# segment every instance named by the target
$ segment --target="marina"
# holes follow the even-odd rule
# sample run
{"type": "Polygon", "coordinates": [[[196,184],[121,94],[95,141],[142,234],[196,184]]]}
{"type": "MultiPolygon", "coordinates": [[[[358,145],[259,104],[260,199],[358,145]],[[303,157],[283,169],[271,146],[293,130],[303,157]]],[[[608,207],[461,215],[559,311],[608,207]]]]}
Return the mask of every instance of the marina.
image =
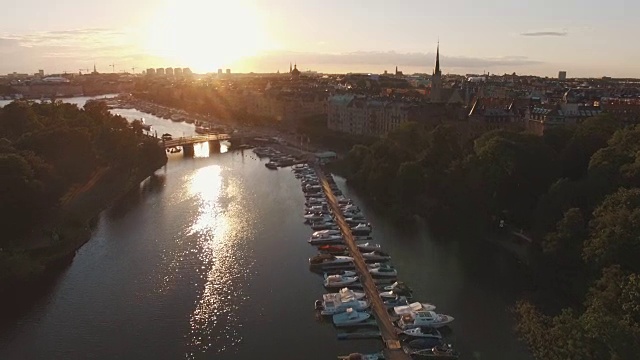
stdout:
{"type": "MultiPolygon", "coordinates": [[[[372,226],[351,199],[345,198],[333,179],[319,165],[300,164],[292,167],[292,171],[300,181],[306,200],[305,205],[304,222],[315,230],[307,242],[316,247],[320,254],[309,258],[309,269],[314,272],[324,272],[323,286],[329,291],[338,291],[324,294],[321,300],[315,301],[315,308],[320,316],[331,316],[334,327],[359,329],[373,327],[379,331],[339,333],[338,338],[342,340],[380,338],[384,345],[383,351],[375,354],[376,358],[405,360],[415,356],[439,358],[438,346],[447,351],[446,355],[453,360],[459,357],[451,345],[444,342],[436,327],[446,326],[453,321],[453,317],[434,313],[435,305],[417,302],[408,303],[413,291],[404,283],[395,281],[399,272],[389,263],[391,256],[382,250],[380,244],[370,242],[360,243],[355,240],[360,237],[371,240],[372,226]],[[428,338],[432,340],[433,347],[421,349],[419,355],[407,342],[403,345],[402,338],[428,338]],[[351,289],[364,290],[358,296],[351,289]]],[[[252,150],[261,157],[283,157],[279,153],[267,148],[252,150]]],[[[350,357],[365,356],[360,353],[351,353],[350,357]]]]}

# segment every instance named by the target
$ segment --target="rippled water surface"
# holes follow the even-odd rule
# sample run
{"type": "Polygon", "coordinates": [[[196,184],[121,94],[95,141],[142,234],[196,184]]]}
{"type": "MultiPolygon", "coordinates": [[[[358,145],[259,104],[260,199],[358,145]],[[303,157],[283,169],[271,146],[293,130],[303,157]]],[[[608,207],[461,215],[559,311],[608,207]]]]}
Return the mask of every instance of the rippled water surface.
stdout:
{"type": "MultiPolygon", "coordinates": [[[[329,323],[317,323],[312,304],[323,292],[321,277],[308,271],[308,259],[315,250],[305,242],[312,231],[302,223],[303,198],[299,183],[288,169],[271,171],[250,151],[238,151],[209,155],[208,145],[196,146],[196,157],[188,160],[180,154],[171,154],[169,163],[134,193],[101,215],[97,230],[45,297],[33,304],[17,323],[0,325],[0,359],[333,359],[338,354],[382,349],[381,343],[373,340],[338,342],[335,329],[329,323]]],[[[525,353],[514,337],[508,308],[517,297],[519,275],[509,260],[493,249],[469,248],[454,240],[435,240],[424,227],[406,228],[395,226],[359,202],[375,229],[374,236],[392,256],[402,278],[415,289],[417,299],[435,303],[442,312],[455,316],[451,338],[467,359],[527,359],[525,353]]],[[[190,125],[173,123],[145,115],[152,125],[165,126],[169,132],[178,133],[190,125]]],[[[144,115],[133,110],[122,110],[121,114],[133,118],[144,115]]],[[[348,191],[343,181],[337,182],[348,191]]]]}

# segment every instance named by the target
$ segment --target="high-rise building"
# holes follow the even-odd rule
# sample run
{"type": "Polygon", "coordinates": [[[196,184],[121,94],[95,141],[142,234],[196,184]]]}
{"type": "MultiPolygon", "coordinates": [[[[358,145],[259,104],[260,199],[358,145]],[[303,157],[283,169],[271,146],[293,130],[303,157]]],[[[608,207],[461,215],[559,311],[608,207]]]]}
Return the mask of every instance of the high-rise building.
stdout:
{"type": "Polygon", "coordinates": [[[219,68],[217,71],[217,74],[219,78],[222,77],[223,73],[223,69],[219,68]]]}
{"type": "Polygon", "coordinates": [[[182,76],[183,74],[182,68],[175,68],[174,71],[174,75],[177,76],[182,76]]]}
{"type": "Polygon", "coordinates": [[[45,70],[41,69],[39,71],[38,69],[38,74],[40,77],[44,77],[44,71],[45,70]]]}
{"type": "Polygon", "coordinates": [[[182,68],[182,72],[184,76],[188,76],[192,75],[192,73],[191,69],[187,67],[188,68],[182,68]]]}
{"type": "Polygon", "coordinates": [[[163,68],[157,68],[156,70],[156,74],[159,75],[165,75],[165,69],[163,68]]]}
{"type": "Polygon", "coordinates": [[[165,69],[165,75],[169,76],[173,76],[174,74],[174,69],[170,67],[169,67],[165,69]]]}
{"type": "Polygon", "coordinates": [[[231,69],[226,69],[226,74],[229,75],[231,74],[231,69]]]}
{"type": "Polygon", "coordinates": [[[558,79],[562,81],[566,80],[567,74],[567,72],[565,71],[559,71],[558,78],[558,79]]]}
{"type": "Polygon", "coordinates": [[[149,68],[146,70],[146,74],[150,76],[152,76],[156,74],[156,70],[153,68],[149,68]]]}

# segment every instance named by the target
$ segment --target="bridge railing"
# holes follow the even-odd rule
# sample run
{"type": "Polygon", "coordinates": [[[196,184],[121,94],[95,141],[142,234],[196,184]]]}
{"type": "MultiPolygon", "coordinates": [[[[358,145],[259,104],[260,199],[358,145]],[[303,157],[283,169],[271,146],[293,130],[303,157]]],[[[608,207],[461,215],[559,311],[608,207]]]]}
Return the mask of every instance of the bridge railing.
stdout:
{"type": "Polygon", "coordinates": [[[217,134],[213,135],[198,135],[190,137],[182,137],[177,139],[165,140],[163,142],[165,147],[170,147],[181,146],[189,144],[193,144],[203,142],[219,140],[227,140],[231,138],[231,136],[227,134],[217,134]]]}

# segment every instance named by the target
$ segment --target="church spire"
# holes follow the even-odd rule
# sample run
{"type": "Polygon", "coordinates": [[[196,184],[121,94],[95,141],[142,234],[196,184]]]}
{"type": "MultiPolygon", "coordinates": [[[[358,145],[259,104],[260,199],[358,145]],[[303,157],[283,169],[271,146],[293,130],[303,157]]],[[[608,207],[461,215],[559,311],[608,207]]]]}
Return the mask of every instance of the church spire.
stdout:
{"type": "Polygon", "coordinates": [[[439,54],[439,39],[438,41],[437,50],[436,61],[435,70],[435,74],[439,74],[441,73],[440,69],[439,54]]]}

